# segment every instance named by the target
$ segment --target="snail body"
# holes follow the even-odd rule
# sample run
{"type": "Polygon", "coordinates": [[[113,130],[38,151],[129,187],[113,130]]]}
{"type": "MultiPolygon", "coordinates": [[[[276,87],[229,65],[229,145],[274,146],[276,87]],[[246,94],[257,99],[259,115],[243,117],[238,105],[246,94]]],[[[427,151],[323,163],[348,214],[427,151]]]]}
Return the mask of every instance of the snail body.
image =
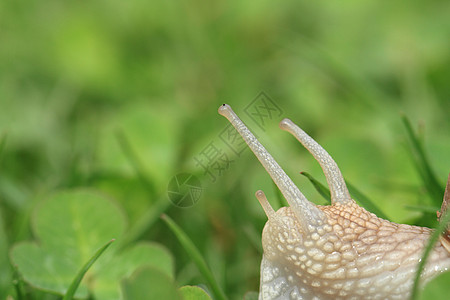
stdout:
{"type": "MultiPolygon", "coordinates": [[[[289,119],[285,119],[280,122],[280,128],[289,132],[303,144],[319,163],[325,173],[331,196],[331,206],[319,206],[309,202],[297,187],[229,106],[225,104],[219,107],[219,113],[227,118],[240,134],[272,178],[288,202],[289,207],[283,207],[275,212],[262,191],[257,191],[256,196],[269,219],[262,232],[263,257],[261,264],[260,293],[259,300],[310,299],[405,299],[409,298],[417,267],[432,231],[428,228],[394,223],[380,218],[361,207],[351,198],[342,175],[336,163],[322,147],[289,119]]],[[[435,246],[422,273],[423,282],[450,268],[450,255],[445,240],[441,239],[435,246]]]]}

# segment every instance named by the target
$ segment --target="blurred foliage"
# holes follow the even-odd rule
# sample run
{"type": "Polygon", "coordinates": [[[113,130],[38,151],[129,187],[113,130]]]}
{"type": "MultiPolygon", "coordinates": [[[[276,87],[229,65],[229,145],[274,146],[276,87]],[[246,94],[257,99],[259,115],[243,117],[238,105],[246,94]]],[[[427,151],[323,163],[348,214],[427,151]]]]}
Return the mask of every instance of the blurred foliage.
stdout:
{"type": "Polygon", "coordinates": [[[429,299],[444,300],[448,298],[448,293],[449,295],[450,289],[448,283],[450,279],[450,272],[446,272],[442,274],[433,279],[430,283],[426,285],[422,293],[421,294],[419,299],[429,299]]]}
{"type": "Polygon", "coordinates": [[[123,300],[128,300],[141,299],[145,296],[145,299],[165,299],[182,300],[180,295],[170,277],[159,270],[152,269],[154,268],[145,267],[133,273],[130,278],[124,280],[122,284],[123,296],[123,300]]]}
{"type": "MultiPolygon", "coordinates": [[[[109,200],[94,193],[85,191],[62,192],[55,195],[39,204],[33,215],[32,222],[33,233],[37,240],[36,242],[20,242],[11,249],[11,259],[25,281],[34,287],[67,297],[68,289],[78,272],[82,279],[87,270],[84,266],[91,260],[94,254],[99,255],[109,245],[101,246],[102,241],[116,239],[122,242],[125,231],[125,225],[126,221],[121,210],[109,200]],[[81,275],[78,270],[84,271],[81,275]]],[[[93,294],[96,299],[119,299],[121,294],[119,286],[121,280],[131,275],[133,271],[143,266],[150,266],[169,278],[173,278],[174,262],[171,253],[159,245],[147,242],[141,242],[130,245],[123,251],[118,251],[114,245],[94,266],[92,270],[86,275],[87,279],[73,291],[76,298],[87,298],[89,292],[93,294]]]]}
{"type": "MultiPolygon", "coordinates": [[[[275,125],[283,117],[289,117],[306,131],[334,157],[346,179],[377,204],[392,221],[413,224],[423,219],[421,211],[405,209],[405,205],[431,206],[442,199],[432,199],[411,158],[411,147],[399,111],[409,117],[413,131],[417,132],[442,191],[450,168],[449,118],[450,104],[450,26],[448,1],[351,1],[347,2],[273,1],[110,1],[3,0],[0,5],[0,270],[0,299],[15,293],[11,281],[16,276],[7,259],[9,245],[33,238],[29,220],[33,208],[54,191],[80,187],[98,190],[116,200],[124,210],[134,232],[130,242],[141,240],[163,243],[176,258],[175,282],[177,286],[206,284],[204,279],[166,226],[155,217],[163,211],[174,219],[200,251],[229,299],[241,299],[246,292],[258,290],[260,249],[257,243],[266,218],[254,196],[256,190],[263,189],[272,203],[279,203],[278,193],[258,162],[248,151],[232,156],[233,162],[215,181],[195,161],[211,142],[220,142],[220,134],[228,124],[216,111],[222,102],[230,103],[311,201],[320,203],[321,197],[298,171],[305,171],[324,183],[319,164],[294,140],[275,125]],[[197,205],[182,209],[170,204],[166,193],[169,180],[181,171],[195,174],[202,182],[202,193],[197,205]],[[245,108],[263,91],[282,109],[282,115],[262,129],[245,113],[245,108]]],[[[35,292],[34,299],[55,299],[50,294],[35,292]]]]}

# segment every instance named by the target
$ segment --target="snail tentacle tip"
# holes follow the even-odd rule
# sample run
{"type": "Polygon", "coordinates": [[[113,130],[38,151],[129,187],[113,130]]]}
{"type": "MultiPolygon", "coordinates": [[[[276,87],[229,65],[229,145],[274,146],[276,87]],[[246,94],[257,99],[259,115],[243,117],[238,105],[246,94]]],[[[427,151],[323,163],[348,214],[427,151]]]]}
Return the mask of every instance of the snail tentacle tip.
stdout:
{"type": "Polygon", "coordinates": [[[281,129],[287,131],[291,126],[292,128],[293,123],[290,119],[286,118],[284,118],[284,119],[280,121],[279,126],[281,129]]]}
{"type": "Polygon", "coordinates": [[[298,188],[270,154],[247,127],[234,112],[229,105],[225,104],[219,107],[218,112],[228,120],[241,136],[269,174],[289,204],[291,208],[295,213],[299,222],[304,229],[311,224],[315,224],[319,220],[325,218],[324,214],[314,205],[308,201],[298,188]]]}
{"type": "Polygon", "coordinates": [[[258,200],[263,197],[265,197],[265,195],[263,191],[262,190],[258,190],[255,192],[255,196],[259,199],[258,200]]]}
{"type": "Polygon", "coordinates": [[[268,201],[268,200],[265,194],[262,190],[258,190],[255,194],[256,197],[260,203],[264,211],[269,219],[274,219],[276,215],[276,213],[268,201]]]}
{"type": "Polygon", "coordinates": [[[219,114],[226,117],[230,115],[230,112],[232,112],[232,109],[230,105],[223,103],[223,104],[219,106],[218,111],[219,114]]]}
{"type": "Polygon", "coordinates": [[[337,165],[333,159],[323,147],[321,146],[304,131],[289,119],[285,118],[279,124],[280,128],[288,132],[292,135],[311,153],[318,162],[323,170],[331,193],[332,203],[348,204],[352,201],[343,177],[337,165]]]}

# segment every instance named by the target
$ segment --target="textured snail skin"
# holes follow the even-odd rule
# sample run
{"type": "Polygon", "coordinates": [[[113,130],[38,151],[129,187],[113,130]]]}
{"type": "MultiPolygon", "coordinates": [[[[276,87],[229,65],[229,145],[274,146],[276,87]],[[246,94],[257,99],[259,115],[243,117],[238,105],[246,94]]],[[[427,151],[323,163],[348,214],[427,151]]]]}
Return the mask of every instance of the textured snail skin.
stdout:
{"type": "MultiPolygon", "coordinates": [[[[317,206],[308,201],[272,157],[237,116],[228,105],[224,104],[219,109],[219,113],[228,119],[244,139],[270,175],[288,202],[290,207],[282,207],[275,213],[261,190],[256,195],[269,219],[264,228],[262,236],[262,243],[264,252],[261,265],[260,300],[281,299],[405,299],[409,298],[416,270],[424,249],[432,232],[430,228],[398,224],[379,218],[358,205],[350,196],[340,171],[335,162],[327,152],[301,129],[287,119],[281,120],[280,127],[294,135],[313,155],[322,167],[330,189],[332,204],[328,206],[317,206]]],[[[422,283],[450,268],[450,254],[443,245],[445,241],[441,238],[441,242],[436,244],[422,273],[422,283]]]]}

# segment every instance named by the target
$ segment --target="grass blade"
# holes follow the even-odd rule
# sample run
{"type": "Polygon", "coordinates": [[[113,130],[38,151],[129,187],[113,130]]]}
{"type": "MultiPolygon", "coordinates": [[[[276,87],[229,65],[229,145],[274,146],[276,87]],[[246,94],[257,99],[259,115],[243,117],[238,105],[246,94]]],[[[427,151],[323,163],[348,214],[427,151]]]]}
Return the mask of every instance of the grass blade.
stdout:
{"type": "Polygon", "coordinates": [[[365,195],[361,192],[353,185],[352,184],[347,182],[347,186],[349,190],[349,192],[354,198],[356,200],[365,208],[369,211],[375,214],[380,218],[390,221],[390,219],[380,210],[376,204],[365,195]]]}
{"type": "MultiPolygon", "coordinates": [[[[388,220],[390,219],[381,211],[376,204],[361,192],[353,185],[346,181],[347,187],[349,192],[356,201],[369,211],[375,214],[379,217],[388,220]]],[[[308,178],[313,185],[319,193],[321,195],[331,204],[330,198],[331,198],[329,189],[324,185],[314,178],[313,176],[306,172],[301,172],[302,175],[308,178]]]]}
{"type": "Polygon", "coordinates": [[[167,215],[163,214],[161,217],[163,221],[167,224],[170,229],[175,235],[181,244],[193,261],[205,279],[208,283],[216,299],[222,300],[226,300],[227,298],[215,279],[205,260],[203,258],[201,254],[194,244],[178,225],[167,215]]]}
{"type": "Polygon", "coordinates": [[[413,285],[411,299],[415,300],[419,299],[419,291],[420,277],[425,265],[432,250],[442,232],[446,229],[447,226],[450,221],[450,213],[447,212],[441,220],[430,237],[427,245],[424,251],[422,258],[419,263],[413,285]]]}
{"type": "Polygon", "coordinates": [[[329,189],[324,185],[317,180],[311,175],[307,172],[301,172],[299,173],[307,178],[308,178],[313,185],[321,196],[326,200],[328,204],[331,204],[331,197],[329,189]]]}
{"type": "Polygon", "coordinates": [[[436,204],[440,204],[439,202],[443,195],[442,191],[443,189],[437,178],[425,153],[422,143],[416,134],[413,129],[410,121],[406,115],[402,114],[401,118],[403,123],[405,127],[410,141],[412,146],[412,150],[414,162],[425,187],[429,192],[432,199],[436,204]]]}
{"type": "Polygon", "coordinates": [[[26,298],[23,291],[23,283],[19,277],[18,274],[15,274],[13,281],[12,279],[12,284],[16,293],[16,300],[26,300],[26,298]]]}
{"type": "Polygon", "coordinates": [[[284,206],[288,206],[288,204],[281,192],[278,188],[276,184],[273,181],[272,187],[273,185],[275,195],[276,205],[273,206],[275,211],[280,208],[284,206]]]}
{"type": "MultiPolygon", "coordinates": [[[[119,243],[118,248],[122,249],[143,235],[144,232],[154,224],[161,214],[165,212],[170,205],[166,198],[161,198],[152,205],[134,225],[128,232],[124,238],[119,243]]],[[[126,136],[120,129],[116,133],[116,137],[121,149],[135,171],[139,179],[150,195],[151,196],[155,196],[155,187],[141,166],[143,165],[126,136]]]]}
{"type": "Polygon", "coordinates": [[[6,145],[7,135],[5,135],[7,134],[3,135],[0,141],[0,166],[2,161],[3,155],[3,153],[6,145]]]}
{"type": "Polygon", "coordinates": [[[434,206],[420,205],[405,205],[404,207],[407,209],[414,211],[419,211],[419,212],[435,214],[439,209],[439,208],[434,206]]]}
{"type": "Polygon", "coordinates": [[[118,243],[117,249],[122,249],[140,238],[158,219],[161,215],[163,213],[167,210],[171,203],[164,197],[162,197],[149,208],[136,222],[128,231],[118,243]]]}
{"type": "Polygon", "coordinates": [[[134,169],[139,179],[147,189],[150,195],[155,195],[156,190],[152,182],[148,179],[146,174],[141,166],[143,165],[138,156],[129,142],[126,136],[122,131],[119,130],[115,133],[120,147],[134,169]]]}
{"type": "Polygon", "coordinates": [[[85,274],[89,269],[95,262],[111,244],[111,243],[115,241],[116,240],[112,239],[99,249],[91,258],[80,270],[72,282],[63,299],[64,300],[72,300],[74,295],[80,284],[85,274]]]}

